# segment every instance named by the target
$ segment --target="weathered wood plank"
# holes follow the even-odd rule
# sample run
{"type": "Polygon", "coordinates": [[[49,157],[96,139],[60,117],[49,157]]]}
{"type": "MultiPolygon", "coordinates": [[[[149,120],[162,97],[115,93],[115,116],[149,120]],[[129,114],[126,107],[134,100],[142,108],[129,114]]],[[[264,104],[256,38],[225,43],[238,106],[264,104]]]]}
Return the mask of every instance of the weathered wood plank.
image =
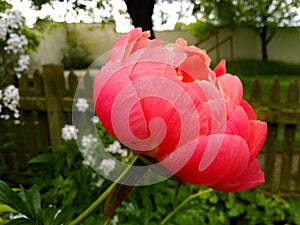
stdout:
{"type": "Polygon", "coordinates": [[[62,102],[61,100],[65,92],[64,86],[63,67],[60,65],[44,65],[43,68],[43,84],[45,88],[45,92],[47,108],[47,112],[48,120],[49,130],[51,145],[58,145],[62,143],[62,140],[60,136],[61,130],[64,124],[63,119],[62,106],[62,102]]]}
{"type": "Polygon", "coordinates": [[[265,107],[258,107],[254,109],[258,119],[268,122],[273,123],[292,124],[300,125],[300,110],[298,109],[293,109],[283,108],[279,110],[269,109],[271,108],[265,107]]]}
{"type": "Polygon", "coordinates": [[[259,78],[259,76],[255,76],[255,77],[251,84],[250,99],[252,105],[255,106],[260,106],[262,101],[262,87],[261,82],[259,78]]]}
{"type": "MultiPolygon", "coordinates": [[[[296,130],[296,124],[286,124],[284,130],[284,143],[282,157],[281,171],[280,178],[280,189],[283,191],[288,191],[291,189],[292,185],[292,169],[293,157],[294,145],[296,130]]],[[[290,83],[289,86],[287,96],[287,107],[288,107],[292,109],[296,109],[298,105],[299,91],[299,87],[298,82],[296,78],[293,78],[290,83]]]]}
{"type": "MultiPolygon", "coordinates": [[[[265,163],[266,167],[264,168],[265,174],[265,178],[266,182],[264,185],[267,189],[274,190],[278,188],[278,185],[275,184],[275,173],[274,175],[275,167],[275,147],[277,143],[278,131],[278,123],[268,123],[268,134],[266,142],[265,159],[265,163]]],[[[280,85],[278,77],[276,77],[272,80],[271,84],[269,96],[270,107],[277,109],[280,102],[280,85]]]]}
{"type": "MultiPolygon", "coordinates": [[[[34,108],[36,108],[33,110],[37,111],[39,131],[38,132],[40,133],[41,149],[38,151],[44,152],[42,153],[48,152],[49,147],[50,143],[50,137],[49,130],[46,104],[45,93],[43,82],[43,78],[42,74],[38,71],[36,71],[34,75],[34,86],[36,99],[30,101],[37,103],[36,104],[34,108]]],[[[30,104],[25,104],[28,105],[30,104]]]]}

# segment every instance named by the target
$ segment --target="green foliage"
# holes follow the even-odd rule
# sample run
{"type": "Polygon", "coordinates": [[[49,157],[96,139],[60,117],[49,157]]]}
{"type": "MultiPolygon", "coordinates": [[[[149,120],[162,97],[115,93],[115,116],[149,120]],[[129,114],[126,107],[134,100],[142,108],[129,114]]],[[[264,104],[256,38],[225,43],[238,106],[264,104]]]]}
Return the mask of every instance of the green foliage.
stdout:
{"type": "Polygon", "coordinates": [[[211,22],[220,26],[231,27],[239,25],[244,26],[249,26],[255,29],[258,29],[265,26],[271,27],[286,26],[290,26],[291,23],[297,22],[297,13],[295,9],[300,7],[300,0],[292,1],[285,0],[283,1],[278,1],[272,0],[268,1],[260,0],[256,1],[248,0],[237,1],[229,0],[203,0],[199,1],[191,0],[194,4],[194,8],[193,12],[196,16],[199,12],[202,14],[205,22],[211,22]]]}
{"type": "Polygon", "coordinates": [[[9,225],[59,225],[69,220],[72,215],[72,213],[68,208],[64,208],[60,210],[53,208],[47,208],[43,209],[41,206],[41,196],[36,185],[34,185],[28,190],[23,189],[19,194],[15,192],[4,182],[0,180],[0,202],[12,208],[6,208],[10,211],[21,213],[21,217],[17,217],[12,219],[4,224],[9,225]]]}
{"type": "Polygon", "coordinates": [[[263,0],[254,1],[250,0],[232,1],[234,0],[200,0],[202,1],[191,0],[194,4],[194,11],[193,9],[194,15],[201,14],[203,18],[203,22],[215,24],[219,27],[225,27],[233,29],[236,27],[249,27],[257,32],[262,42],[262,60],[268,60],[267,45],[270,42],[278,28],[278,27],[286,26],[284,27],[293,26],[298,23],[299,24],[300,20],[297,16],[297,12],[296,9],[300,7],[300,0],[291,1],[287,0],[278,1],[274,0],[267,1],[263,0]]]}
{"type": "MultiPolygon", "coordinates": [[[[294,200],[292,209],[288,201],[276,195],[265,195],[255,190],[250,190],[239,193],[226,193],[212,192],[202,195],[198,198],[192,200],[187,204],[177,213],[170,220],[167,224],[179,225],[184,224],[188,225],[199,224],[222,224],[229,225],[233,224],[240,225],[247,224],[252,225],[293,224],[297,224],[297,210],[300,210],[299,200],[294,200]]],[[[121,203],[121,207],[117,209],[116,214],[120,224],[139,224],[144,225],[153,224],[159,224],[165,217],[171,211],[186,198],[199,189],[185,183],[180,190],[178,198],[174,203],[174,191],[176,183],[172,181],[166,181],[166,182],[154,185],[150,187],[140,187],[135,189],[128,199],[121,203]]]]}
{"type": "Polygon", "coordinates": [[[67,26],[67,34],[68,46],[64,53],[63,62],[65,70],[66,69],[87,69],[90,65],[92,63],[92,59],[89,52],[87,48],[79,37],[76,31],[76,28],[69,28],[69,26],[67,26]]]}
{"type": "Polygon", "coordinates": [[[208,22],[204,22],[199,20],[197,22],[189,24],[188,27],[188,32],[189,32],[193,34],[200,40],[215,30],[218,29],[218,26],[213,24],[213,23],[208,22]]]}

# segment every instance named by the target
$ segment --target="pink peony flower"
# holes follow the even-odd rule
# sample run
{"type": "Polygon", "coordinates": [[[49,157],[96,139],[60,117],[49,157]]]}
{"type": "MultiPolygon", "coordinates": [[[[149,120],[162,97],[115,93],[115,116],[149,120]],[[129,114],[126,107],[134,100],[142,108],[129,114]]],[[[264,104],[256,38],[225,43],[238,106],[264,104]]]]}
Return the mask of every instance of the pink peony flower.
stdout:
{"type": "Polygon", "coordinates": [[[185,40],[179,39],[174,43],[163,46],[160,40],[148,40],[149,32],[143,32],[138,27],[130,32],[120,37],[110,54],[108,62],[98,71],[94,83],[94,102],[96,113],[107,131],[128,147],[139,153],[152,157],[170,172],[182,180],[197,185],[207,186],[219,191],[230,192],[236,192],[252,188],[264,182],[264,175],[256,158],[265,141],[267,130],[267,126],[265,122],[258,121],[252,108],[243,98],[243,88],[240,79],[236,76],[226,73],[225,61],[221,61],[214,70],[210,69],[210,59],[206,52],[194,46],[188,46],[185,40]]]}

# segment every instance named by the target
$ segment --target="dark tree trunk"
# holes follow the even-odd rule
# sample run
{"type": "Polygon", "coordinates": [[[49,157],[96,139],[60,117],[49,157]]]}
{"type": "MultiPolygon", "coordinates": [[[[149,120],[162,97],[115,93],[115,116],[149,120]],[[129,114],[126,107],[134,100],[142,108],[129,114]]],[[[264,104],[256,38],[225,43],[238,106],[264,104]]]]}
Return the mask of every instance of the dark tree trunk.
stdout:
{"type": "Polygon", "coordinates": [[[127,10],[132,20],[134,27],[141,27],[143,31],[150,31],[151,36],[150,39],[154,39],[155,38],[154,33],[152,27],[153,26],[152,21],[152,16],[155,3],[155,0],[125,0],[125,2],[127,6],[127,10]]]}
{"type": "Polygon", "coordinates": [[[267,28],[265,25],[261,30],[260,36],[261,40],[261,45],[262,55],[262,59],[263,61],[267,61],[268,59],[267,45],[269,41],[268,42],[267,35],[267,28]]]}

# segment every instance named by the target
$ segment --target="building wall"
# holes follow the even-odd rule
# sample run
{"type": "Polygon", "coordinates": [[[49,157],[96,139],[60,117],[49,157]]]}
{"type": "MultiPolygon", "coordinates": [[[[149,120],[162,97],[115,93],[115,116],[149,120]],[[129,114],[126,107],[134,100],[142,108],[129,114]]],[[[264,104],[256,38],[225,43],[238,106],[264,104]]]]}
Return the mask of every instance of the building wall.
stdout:
{"type": "MultiPolygon", "coordinates": [[[[219,53],[219,59],[218,59],[216,50],[208,53],[214,62],[222,58],[231,59],[231,54],[235,60],[240,59],[261,59],[261,44],[259,36],[252,30],[246,28],[242,28],[233,32],[225,29],[221,30],[219,34],[219,42],[232,34],[232,46],[233,51],[231,53],[230,43],[229,41],[225,42],[220,48],[219,53]]],[[[103,29],[100,25],[94,24],[69,24],[67,29],[75,29],[76,31],[77,38],[87,49],[90,53],[93,59],[105,54],[110,50],[121,34],[115,32],[113,25],[106,25],[103,29]]],[[[271,41],[268,46],[269,60],[275,60],[293,63],[300,63],[300,28],[280,28],[271,41]]],[[[33,54],[32,55],[33,61],[32,68],[34,69],[39,68],[44,64],[55,63],[60,63],[63,57],[65,51],[68,46],[67,35],[67,30],[65,26],[59,26],[50,32],[47,32],[41,42],[39,51],[33,54]]],[[[196,44],[197,40],[194,36],[186,31],[160,31],[155,33],[157,38],[158,38],[165,42],[173,42],[179,37],[187,40],[188,44],[196,44]]],[[[203,49],[208,49],[215,45],[216,38],[212,36],[212,38],[203,43],[198,46],[203,49]]]]}

